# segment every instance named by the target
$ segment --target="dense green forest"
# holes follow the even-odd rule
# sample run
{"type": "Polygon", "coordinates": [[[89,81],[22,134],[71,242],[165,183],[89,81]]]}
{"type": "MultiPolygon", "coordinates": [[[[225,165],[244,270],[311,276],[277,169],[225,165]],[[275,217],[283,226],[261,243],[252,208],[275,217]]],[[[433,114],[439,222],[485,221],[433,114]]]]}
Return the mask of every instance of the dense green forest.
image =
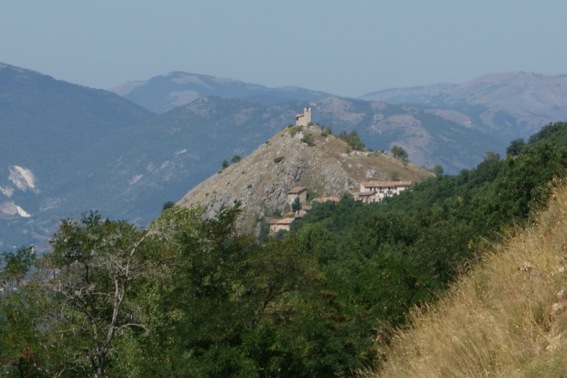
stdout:
{"type": "Polygon", "coordinates": [[[259,241],[252,236],[234,232],[241,205],[222,209],[215,219],[202,220],[200,210],[167,206],[160,217],[143,230],[125,221],[112,221],[92,211],[79,220],[64,220],[50,242],[50,251],[38,257],[30,246],[2,256],[0,278],[0,377],[146,376],[193,377],[322,377],[353,374],[359,368],[380,366],[382,347],[388,343],[393,329],[404,325],[411,309],[434,300],[459,275],[475,263],[491,243],[500,242],[507,227],[525,225],[545,205],[555,183],[565,177],[567,162],[567,122],[548,125],[527,141],[512,141],[504,159],[492,152],[474,169],[461,171],[459,175],[434,177],[399,195],[367,206],[347,195],[338,203],[314,204],[310,213],[283,237],[259,241]]]}

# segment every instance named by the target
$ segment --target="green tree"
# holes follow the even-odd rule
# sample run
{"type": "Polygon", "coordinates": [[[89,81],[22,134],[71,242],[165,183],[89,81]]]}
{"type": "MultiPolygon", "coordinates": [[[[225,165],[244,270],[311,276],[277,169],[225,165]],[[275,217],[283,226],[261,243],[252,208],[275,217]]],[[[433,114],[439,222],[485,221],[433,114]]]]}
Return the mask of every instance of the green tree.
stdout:
{"type": "Polygon", "coordinates": [[[292,211],[296,212],[300,210],[301,210],[302,206],[301,207],[301,202],[299,198],[300,197],[296,197],[294,201],[293,201],[291,205],[292,211]]]}
{"type": "Polygon", "coordinates": [[[63,338],[73,336],[73,344],[63,344],[53,352],[63,355],[75,355],[73,359],[65,363],[61,371],[71,369],[93,377],[103,377],[115,350],[116,338],[123,337],[133,328],[145,329],[145,325],[140,323],[140,317],[135,305],[129,300],[136,281],[145,272],[144,263],[144,253],[145,241],[153,235],[153,229],[141,230],[124,221],[111,221],[103,218],[97,213],[92,212],[82,218],[80,222],[69,220],[61,222],[60,229],[51,240],[52,250],[46,257],[47,268],[58,272],[47,284],[58,304],[57,333],[63,338]],[[63,350],[67,346],[73,350],[63,350]]]}
{"type": "Polygon", "coordinates": [[[231,163],[233,164],[237,163],[241,161],[241,159],[240,155],[233,155],[233,157],[231,159],[231,163]]]}
{"type": "Polygon", "coordinates": [[[46,375],[37,367],[42,364],[44,351],[41,347],[41,335],[36,331],[41,324],[39,320],[46,309],[46,304],[39,285],[30,277],[30,270],[36,269],[36,256],[32,247],[23,247],[14,252],[4,252],[0,257],[0,305],[0,376],[8,377],[42,376],[46,375]]]}
{"type": "Polygon", "coordinates": [[[526,144],[523,138],[518,138],[520,139],[513,140],[507,148],[506,151],[506,156],[510,157],[519,155],[522,151],[526,144]]]}
{"type": "Polygon", "coordinates": [[[444,170],[442,166],[443,165],[437,164],[431,170],[432,173],[436,175],[435,176],[439,177],[443,175],[444,171],[444,170]]]}
{"type": "Polygon", "coordinates": [[[308,133],[306,133],[301,140],[303,142],[310,146],[314,146],[315,144],[315,140],[313,135],[308,133]]]}
{"type": "Polygon", "coordinates": [[[362,150],[366,147],[365,146],[362,142],[357,132],[353,130],[349,134],[345,131],[341,131],[338,136],[338,138],[343,140],[354,150],[362,150]]]}
{"type": "Polygon", "coordinates": [[[392,147],[391,151],[393,155],[395,158],[400,159],[404,161],[407,161],[409,157],[408,153],[400,146],[399,146],[395,145],[397,146],[392,147]]]}
{"type": "Polygon", "coordinates": [[[174,206],[175,206],[175,202],[173,201],[167,201],[167,203],[166,201],[162,207],[162,211],[164,211],[174,206]]]}

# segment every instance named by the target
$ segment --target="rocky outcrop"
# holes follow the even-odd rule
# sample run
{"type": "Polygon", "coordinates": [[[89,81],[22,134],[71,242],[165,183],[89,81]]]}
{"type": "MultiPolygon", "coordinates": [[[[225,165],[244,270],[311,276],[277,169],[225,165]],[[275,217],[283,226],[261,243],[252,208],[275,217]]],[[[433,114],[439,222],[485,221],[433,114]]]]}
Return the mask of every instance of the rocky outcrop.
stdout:
{"type": "Polygon", "coordinates": [[[189,207],[202,206],[206,216],[214,216],[222,206],[229,206],[236,200],[241,201],[244,212],[242,223],[245,228],[253,227],[256,219],[291,210],[286,201],[288,191],[294,187],[301,186],[308,188],[311,197],[318,196],[339,196],[347,192],[357,192],[361,181],[376,180],[402,180],[419,181],[432,174],[424,169],[401,161],[381,152],[363,151],[354,151],[343,141],[331,135],[327,135],[319,126],[298,127],[294,126],[285,129],[278,133],[270,140],[258,148],[249,156],[215,174],[190,191],[177,204],[189,207]],[[305,140],[313,140],[308,145],[305,140]]]}

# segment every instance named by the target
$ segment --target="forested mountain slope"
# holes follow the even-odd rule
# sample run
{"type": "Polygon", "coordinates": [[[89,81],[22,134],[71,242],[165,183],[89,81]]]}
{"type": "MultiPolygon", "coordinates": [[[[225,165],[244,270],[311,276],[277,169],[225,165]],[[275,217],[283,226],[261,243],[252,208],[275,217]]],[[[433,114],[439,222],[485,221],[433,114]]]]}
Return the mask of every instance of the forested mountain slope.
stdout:
{"type": "MultiPolygon", "coordinates": [[[[100,184],[107,182],[103,178],[109,164],[124,145],[113,136],[154,116],[151,112],[109,92],[87,88],[57,80],[39,73],[0,63],[0,247],[9,247],[23,243],[36,242],[54,230],[54,219],[79,213],[88,209],[103,207],[95,199],[100,196],[100,184]]],[[[104,191],[111,191],[107,186],[104,191]]]]}

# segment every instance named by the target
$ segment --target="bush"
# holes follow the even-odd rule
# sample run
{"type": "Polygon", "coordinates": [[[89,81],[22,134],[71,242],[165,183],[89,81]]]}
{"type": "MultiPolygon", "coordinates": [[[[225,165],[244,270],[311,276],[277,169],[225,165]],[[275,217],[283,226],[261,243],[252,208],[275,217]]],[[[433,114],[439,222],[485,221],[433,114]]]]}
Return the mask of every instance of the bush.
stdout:
{"type": "Polygon", "coordinates": [[[171,201],[167,201],[167,203],[166,201],[162,207],[162,211],[164,211],[175,206],[175,202],[171,201]]]}
{"type": "Polygon", "coordinates": [[[363,150],[365,147],[356,131],[352,131],[351,133],[347,133],[346,131],[341,131],[338,136],[338,138],[346,142],[352,149],[357,150],[363,150]]]}
{"type": "Polygon", "coordinates": [[[294,136],[301,131],[302,131],[302,127],[300,126],[293,126],[289,128],[290,135],[293,137],[294,136]]]}
{"type": "Polygon", "coordinates": [[[315,145],[315,141],[313,135],[311,134],[307,134],[300,140],[310,146],[314,146],[315,145]]]}
{"type": "Polygon", "coordinates": [[[284,156],[279,156],[275,158],[274,159],[274,163],[276,163],[276,164],[280,162],[284,159],[284,156]]]}
{"type": "Polygon", "coordinates": [[[407,152],[400,146],[397,146],[397,145],[393,147],[391,151],[394,157],[402,160],[407,161],[409,156],[407,152]]]}

